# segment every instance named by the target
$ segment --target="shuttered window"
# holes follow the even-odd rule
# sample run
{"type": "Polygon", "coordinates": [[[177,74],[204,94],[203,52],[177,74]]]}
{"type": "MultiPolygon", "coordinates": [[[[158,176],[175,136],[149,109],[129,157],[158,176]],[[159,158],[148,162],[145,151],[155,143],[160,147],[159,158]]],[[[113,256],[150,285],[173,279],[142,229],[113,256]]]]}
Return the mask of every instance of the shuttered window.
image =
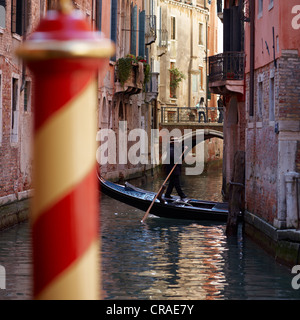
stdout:
{"type": "Polygon", "coordinates": [[[137,36],[137,7],[136,5],[132,8],[131,21],[131,40],[130,53],[134,55],[136,55],[137,36]]]}
{"type": "Polygon", "coordinates": [[[100,32],[102,28],[102,0],[98,0],[97,11],[97,15],[96,22],[97,28],[100,32]]]}
{"type": "Polygon", "coordinates": [[[116,42],[117,38],[117,0],[111,0],[111,40],[115,42],[116,42]]]}
{"type": "MultiPolygon", "coordinates": [[[[111,40],[115,42],[116,44],[117,40],[117,0],[111,0],[111,36],[111,40]]],[[[116,61],[116,56],[112,57],[111,58],[112,61],[116,61]]]]}
{"type": "Polygon", "coordinates": [[[139,56],[145,57],[145,11],[141,11],[139,15],[139,56]]]}
{"type": "Polygon", "coordinates": [[[175,40],[176,38],[176,19],[175,17],[171,17],[171,40],[175,40]]]}
{"type": "Polygon", "coordinates": [[[223,46],[224,52],[233,51],[241,51],[242,49],[242,27],[241,20],[238,6],[234,6],[227,9],[224,9],[223,14],[223,30],[224,28],[223,37],[224,35],[223,42],[223,46]]]}
{"type": "Polygon", "coordinates": [[[25,0],[12,0],[11,5],[11,32],[19,34],[21,36],[25,33],[30,22],[29,19],[29,15],[30,9],[29,11],[30,6],[30,2],[29,0],[23,1],[25,0]]]}

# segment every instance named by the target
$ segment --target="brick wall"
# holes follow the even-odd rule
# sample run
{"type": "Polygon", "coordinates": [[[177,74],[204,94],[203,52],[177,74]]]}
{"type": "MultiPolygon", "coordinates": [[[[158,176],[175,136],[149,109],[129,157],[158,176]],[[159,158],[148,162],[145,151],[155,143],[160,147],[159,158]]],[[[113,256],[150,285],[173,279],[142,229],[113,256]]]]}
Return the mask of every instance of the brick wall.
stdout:
{"type": "Polygon", "coordinates": [[[278,85],[279,87],[278,108],[279,106],[278,115],[278,120],[296,120],[300,121],[300,58],[297,50],[283,50],[282,58],[278,60],[279,76],[279,81],[278,85]]]}
{"type": "MultiPolygon", "coordinates": [[[[277,217],[278,205],[279,176],[282,174],[279,171],[280,164],[279,151],[279,137],[282,132],[279,125],[279,135],[276,127],[278,122],[284,123],[286,121],[300,121],[300,59],[297,52],[291,51],[284,51],[282,58],[277,60],[277,68],[274,67],[274,62],[268,65],[255,71],[255,82],[254,113],[253,117],[249,117],[249,74],[247,74],[246,81],[246,110],[247,118],[246,141],[246,209],[250,212],[256,214],[272,224],[275,217],[277,217]],[[274,75],[274,111],[274,119],[270,119],[270,80],[274,75]],[[262,82],[262,109],[259,108],[259,82],[262,82]]],[[[295,166],[299,173],[300,167],[300,140],[297,143],[297,152],[295,156],[291,161],[295,163],[295,166]]],[[[291,131],[291,137],[296,137],[297,133],[291,131]]]]}
{"type": "MultiPolygon", "coordinates": [[[[11,23],[12,19],[11,0],[6,0],[6,24],[0,30],[0,75],[1,79],[0,86],[0,125],[2,129],[0,129],[0,198],[10,195],[16,195],[20,192],[28,190],[32,188],[32,154],[31,150],[33,113],[32,101],[31,97],[34,89],[34,85],[32,75],[28,69],[24,70],[22,62],[15,57],[14,53],[17,47],[21,45],[25,37],[16,33],[12,33],[11,23]],[[17,130],[12,128],[13,82],[13,78],[17,80],[18,90],[16,107],[17,111],[14,115],[14,120],[17,125],[17,130]],[[28,102],[27,111],[24,105],[25,90],[23,86],[25,81],[29,81],[28,102]],[[12,134],[18,132],[13,137],[12,134]]],[[[27,30],[26,37],[29,37],[39,23],[41,17],[46,13],[48,1],[33,0],[27,2],[28,6],[28,16],[29,22],[27,30]]],[[[94,13],[92,9],[92,0],[88,1],[81,0],[77,1],[73,1],[75,8],[81,10],[90,22],[94,24],[94,13]]],[[[57,1],[52,1],[55,7],[57,1]]]]}

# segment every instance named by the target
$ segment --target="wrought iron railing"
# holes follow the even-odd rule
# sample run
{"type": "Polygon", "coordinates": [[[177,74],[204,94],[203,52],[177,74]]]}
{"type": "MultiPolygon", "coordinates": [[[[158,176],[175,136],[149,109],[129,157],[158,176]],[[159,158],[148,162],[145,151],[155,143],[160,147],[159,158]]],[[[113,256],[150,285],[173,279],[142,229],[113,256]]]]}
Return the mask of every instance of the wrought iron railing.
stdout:
{"type": "Polygon", "coordinates": [[[159,29],[158,32],[158,39],[159,39],[158,43],[158,47],[160,47],[164,48],[168,47],[168,31],[165,29],[159,29]]]}
{"type": "Polygon", "coordinates": [[[210,82],[226,80],[244,80],[244,73],[245,57],[244,52],[225,52],[223,53],[209,57],[209,80],[210,82]]]}
{"type": "MultiPolygon", "coordinates": [[[[188,108],[190,107],[161,107],[161,123],[185,123],[198,122],[199,120],[199,116],[196,108],[194,107],[188,108]]],[[[219,122],[220,113],[218,116],[217,108],[213,107],[209,107],[208,106],[207,111],[205,107],[205,120],[208,122],[212,122],[216,123],[219,122]],[[208,112],[208,119],[206,119],[207,114],[208,112]]],[[[201,121],[203,124],[204,120],[204,118],[202,115],[201,117],[201,121]]]]}

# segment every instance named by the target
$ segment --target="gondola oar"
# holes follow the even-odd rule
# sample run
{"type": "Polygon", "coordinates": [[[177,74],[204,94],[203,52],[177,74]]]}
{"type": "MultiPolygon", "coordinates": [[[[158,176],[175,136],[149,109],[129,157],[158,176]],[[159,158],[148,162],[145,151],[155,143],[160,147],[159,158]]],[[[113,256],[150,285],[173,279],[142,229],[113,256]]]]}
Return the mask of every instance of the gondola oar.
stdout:
{"type": "Polygon", "coordinates": [[[148,215],[154,203],[158,197],[162,195],[162,193],[164,190],[166,184],[169,178],[173,172],[179,162],[183,156],[186,151],[188,147],[186,146],[183,152],[178,160],[175,164],[166,178],[158,192],[154,198],[152,202],[144,216],[141,221],[143,224],[148,215]]]}

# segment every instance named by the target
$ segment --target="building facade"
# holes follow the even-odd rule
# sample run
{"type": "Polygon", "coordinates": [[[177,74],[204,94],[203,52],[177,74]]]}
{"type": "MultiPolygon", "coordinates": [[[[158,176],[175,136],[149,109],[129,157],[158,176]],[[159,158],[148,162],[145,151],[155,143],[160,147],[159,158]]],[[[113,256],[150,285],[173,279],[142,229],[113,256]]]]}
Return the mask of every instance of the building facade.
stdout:
{"type": "MultiPolygon", "coordinates": [[[[4,205],[17,200],[21,200],[29,197],[32,193],[32,167],[33,163],[32,154],[32,129],[34,112],[32,102],[32,96],[34,89],[34,80],[31,73],[26,67],[24,63],[15,56],[15,51],[31,34],[35,29],[42,17],[50,10],[57,8],[58,4],[58,0],[37,0],[33,1],[25,0],[4,0],[0,2],[0,205],[4,205]]],[[[80,10],[88,20],[92,28],[96,30],[98,22],[97,11],[99,9],[95,1],[87,1],[79,0],[73,2],[74,8],[80,10]]]]}
{"type": "MultiPolygon", "coordinates": [[[[160,78],[158,104],[160,108],[167,108],[166,116],[172,121],[174,110],[172,107],[186,107],[195,108],[196,104],[203,98],[206,106],[206,120],[217,121],[217,96],[210,94],[208,86],[208,56],[216,54],[218,50],[218,43],[216,6],[215,1],[198,0],[188,1],[161,0],[159,6],[158,12],[159,22],[159,29],[165,31],[168,35],[168,41],[161,41],[161,37],[158,40],[160,63],[160,78]],[[177,75],[170,72],[173,69],[177,70],[182,73],[184,77],[176,89],[172,86],[172,82],[177,75]]],[[[191,119],[197,121],[197,115],[195,112],[195,118],[191,119]]]]}
{"type": "Polygon", "coordinates": [[[241,192],[242,201],[241,206],[245,213],[246,231],[257,238],[279,258],[291,264],[299,262],[299,236],[297,231],[300,227],[299,160],[300,122],[300,97],[299,84],[300,68],[299,7],[296,1],[285,2],[274,0],[255,0],[251,1],[224,1],[224,8],[219,0],[219,17],[223,20],[224,38],[224,52],[210,58],[210,87],[212,91],[223,95],[225,104],[224,135],[224,159],[223,166],[224,182],[223,191],[226,196],[234,180],[234,158],[238,151],[245,154],[245,173],[244,188],[241,192]],[[290,230],[288,236],[286,230],[290,230]]]}
{"type": "Polygon", "coordinates": [[[275,227],[281,229],[289,228],[300,229],[299,212],[299,195],[296,190],[297,179],[299,175],[300,113],[300,43],[299,30],[293,26],[293,21],[297,15],[292,12],[297,5],[297,1],[290,1],[286,3],[279,1],[258,1],[252,5],[252,9],[255,13],[252,19],[255,29],[253,33],[251,22],[245,25],[245,39],[250,39],[252,34],[252,42],[245,41],[246,63],[246,87],[245,98],[246,120],[246,159],[247,163],[246,172],[246,205],[247,211],[259,216],[275,227]],[[251,64],[250,57],[254,56],[251,64]],[[254,99],[249,98],[253,95],[254,99]]]}

